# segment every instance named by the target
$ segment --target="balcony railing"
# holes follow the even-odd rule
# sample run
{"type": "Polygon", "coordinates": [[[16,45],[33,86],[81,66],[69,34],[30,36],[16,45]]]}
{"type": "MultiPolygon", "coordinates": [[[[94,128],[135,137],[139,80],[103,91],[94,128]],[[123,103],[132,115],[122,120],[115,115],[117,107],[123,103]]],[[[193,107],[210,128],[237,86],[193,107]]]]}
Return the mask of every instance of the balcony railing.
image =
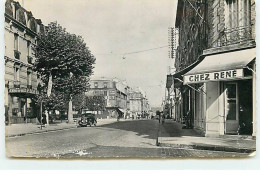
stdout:
{"type": "Polygon", "coordinates": [[[33,64],[32,63],[33,58],[31,56],[27,56],[27,61],[29,64],[33,64]]]}
{"type": "Polygon", "coordinates": [[[216,40],[217,44],[218,47],[232,45],[242,43],[246,41],[252,41],[254,40],[252,36],[252,30],[251,26],[244,26],[246,27],[241,27],[229,29],[225,29],[220,35],[217,41],[216,40]]]}
{"type": "Polygon", "coordinates": [[[14,88],[20,88],[20,83],[21,85],[20,81],[14,81],[13,84],[14,84],[14,88]]]}
{"type": "Polygon", "coordinates": [[[20,59],[20,54],[21,54],[18,50],[14,50],[14,56],[16,59],[20,59]]]}

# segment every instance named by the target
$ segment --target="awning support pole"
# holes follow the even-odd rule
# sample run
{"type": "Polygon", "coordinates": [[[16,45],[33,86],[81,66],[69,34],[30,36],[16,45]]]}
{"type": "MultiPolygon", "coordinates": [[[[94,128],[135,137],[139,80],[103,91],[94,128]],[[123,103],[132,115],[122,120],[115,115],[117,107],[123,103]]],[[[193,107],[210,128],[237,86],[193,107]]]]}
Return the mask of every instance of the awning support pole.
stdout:
{"type": "Polygon", "coordinates": [[[252,69],[250,67],[247,66],[243,68],[246,68],[251,71],[256,75],[256,72],[252,69]]]}
{"type": "MultiPolygon", "coordinates": [[[[205,94],[207,93],[202,90],[200,90],[200,91],[191,86],[187,84],[187,86],[200,93],[201,92],[203,92],[205,94]]],[[[182,82],[183,84],[183,81],[177,78],[173,78],[175,79],[182,82]]]]}

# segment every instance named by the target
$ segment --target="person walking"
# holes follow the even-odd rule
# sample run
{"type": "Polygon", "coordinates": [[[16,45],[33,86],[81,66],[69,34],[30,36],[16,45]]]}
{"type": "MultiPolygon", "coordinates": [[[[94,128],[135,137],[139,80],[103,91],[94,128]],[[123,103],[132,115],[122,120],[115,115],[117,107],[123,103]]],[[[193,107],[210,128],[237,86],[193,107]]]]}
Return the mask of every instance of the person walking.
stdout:
{"type": "Polygon", "coordinates": [[[164,124],[165,120],[165,114],[163,112],[162,119],[162,126],[164,124]]]}

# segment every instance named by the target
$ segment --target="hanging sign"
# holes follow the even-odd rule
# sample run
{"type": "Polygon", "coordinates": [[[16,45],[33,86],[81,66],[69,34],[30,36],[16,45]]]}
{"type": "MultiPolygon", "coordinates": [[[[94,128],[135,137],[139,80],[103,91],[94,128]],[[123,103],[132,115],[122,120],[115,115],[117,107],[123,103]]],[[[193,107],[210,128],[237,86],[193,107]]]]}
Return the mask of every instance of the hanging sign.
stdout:
{"type": "Polygon", "coordinates": [[[195,74],[189,75],[185,75],[184,78],[184,84],[202,83],[203,82],[216,81],[225,80],[234,79],[243,78],[243,69],[236,69],[232,70],[224,71],[220,71],[205,73],[195,74]]]}

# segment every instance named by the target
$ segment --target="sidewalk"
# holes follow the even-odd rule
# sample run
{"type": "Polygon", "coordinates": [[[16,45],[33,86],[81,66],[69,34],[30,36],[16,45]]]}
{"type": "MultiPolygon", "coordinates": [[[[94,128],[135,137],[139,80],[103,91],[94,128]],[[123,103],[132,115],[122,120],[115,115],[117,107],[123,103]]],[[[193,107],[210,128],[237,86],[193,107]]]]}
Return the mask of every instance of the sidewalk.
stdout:
{"type": "Polygon", "coordinates": [[[178,148],[200,149],[201,150],[211,150],[220,151],[235,152],[248,153],[252,152],[256,150],[256,140],[242,136],[235,136],[211,137],[204,137],[197,133],[195,130],[191,129],[182,129],[182,124],[167,119],[164,125],[160,125],[160,129],[158,141],[160,146],[178,148]]]}
{"type": "MultiPolygon", "coordinates": [[[[64,122],[58,122],[54,124],[49,124],[48,126],[44,127],[42,127],[42,130],[40,125],[30,123],[26,124],[14,124],[5,127],[5,135],[6,137],[10,137],[21,136],[31,134],[37,134],[46,132],[62,130],[69,129],[77,128],[77,125],[75,121],[73,124],[71,124],[64,122]]],[[[98,119],[97,127],[103,125],[113,123],[117,122],[116,121],[116,119],[98,119]]]]}

